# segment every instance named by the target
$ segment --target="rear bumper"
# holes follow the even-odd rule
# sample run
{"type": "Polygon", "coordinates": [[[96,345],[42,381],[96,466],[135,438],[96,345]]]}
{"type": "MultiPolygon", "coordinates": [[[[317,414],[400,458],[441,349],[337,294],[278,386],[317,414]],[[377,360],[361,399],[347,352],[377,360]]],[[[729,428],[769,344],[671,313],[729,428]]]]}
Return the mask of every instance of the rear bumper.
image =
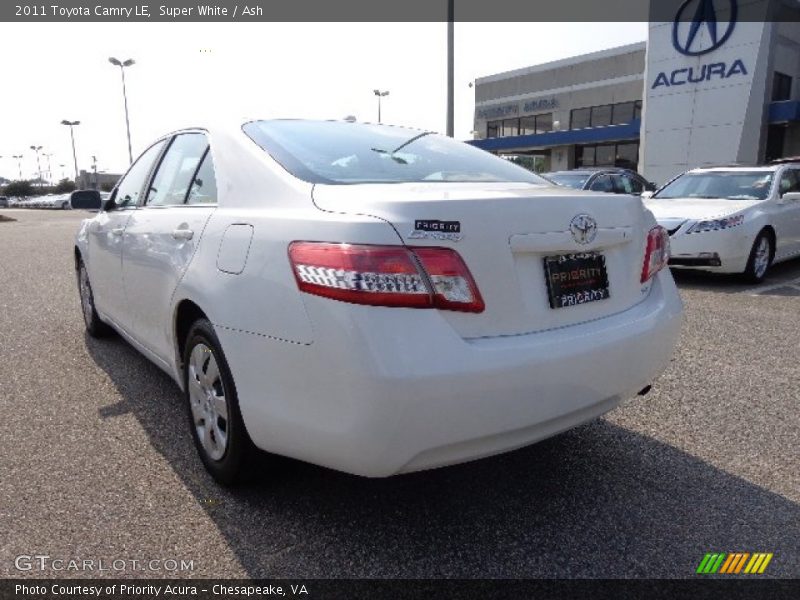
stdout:
{"type": "Polygon", "coordinates": [[[667,365],[680,331],[682,305],[669,272],[659,273],[646,300],[623,313],[575,326],[533,334],[470,340],[461,339],[436,311],[355,306],[310,296],[305,299],[314,330],[314,344],[293,344],[218,327],[218,334],[234,375],[244,419],[252,440],[262,449],[359,475],[384,476],[446,465],[503,452],[535,442],[603,414],[650,383],[667,365]]]}

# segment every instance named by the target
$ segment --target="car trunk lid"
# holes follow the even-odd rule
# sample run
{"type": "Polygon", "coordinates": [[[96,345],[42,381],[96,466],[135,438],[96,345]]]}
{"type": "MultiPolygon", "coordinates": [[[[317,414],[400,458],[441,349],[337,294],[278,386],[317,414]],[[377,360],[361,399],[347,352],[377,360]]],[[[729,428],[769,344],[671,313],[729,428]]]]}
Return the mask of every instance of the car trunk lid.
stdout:
{"type": "Polygon", "coordinates": [[[375,216],[390,223],[407,246],[437,246],[453,248],[461,255],[471,272],[485,301],[486,309],[480,314],[442,313],[461,337],[472,338],[523,334],[572,325],[618,313],[638,303],[646,292],[640,281],[646,232],[645,213],[639,198],[623,195],[599,194],[524,183],[449,183],[362,184],[356,185],[316,185],[312,193],[316,206],[325,211],[375,216]],[[546,276],[545,258],[588,252],[601,254],[607,271],[609,296],[604,299],[552,309],[546,276]],[[596,221],[596,236],[587,243],[579,243],[569,228],[571,223],[578,215],[587,215],[596,221]]]}

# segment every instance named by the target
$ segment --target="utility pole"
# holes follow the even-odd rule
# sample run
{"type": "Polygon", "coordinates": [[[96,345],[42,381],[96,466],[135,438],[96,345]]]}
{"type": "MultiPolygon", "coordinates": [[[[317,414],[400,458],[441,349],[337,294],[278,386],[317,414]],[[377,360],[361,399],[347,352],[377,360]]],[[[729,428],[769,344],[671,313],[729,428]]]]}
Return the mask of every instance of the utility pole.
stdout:
{"type": "Polygon", "coordinates": [[[454,137],[454,38],[454,0],[448,0],[448,17],[447,40],[447,111],[446,134],[450,137],[454,137]]]}

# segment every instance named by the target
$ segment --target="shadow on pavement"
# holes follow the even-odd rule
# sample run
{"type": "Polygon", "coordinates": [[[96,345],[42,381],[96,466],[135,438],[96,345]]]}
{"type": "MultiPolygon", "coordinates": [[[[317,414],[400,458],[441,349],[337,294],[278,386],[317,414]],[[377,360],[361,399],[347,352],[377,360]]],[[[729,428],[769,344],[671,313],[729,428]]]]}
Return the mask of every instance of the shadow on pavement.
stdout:
{"type": "MultiPolygon", "coordinates": [[[[156,450],[161,453],[214,522],[250,577],[691,577],[704,553],[712,551],[775,552],[766,576],[797,577],[799,505],[710,465],[668,445],[600,420],[536,445],[505,455],[449,468],[379,480],[356,477],[286,459],[264,460],[253,483],[231,490],[218,487],[205,472],[191,442],[182,397],[175,383],[118,337],[100,341],[86,337],[88,350],[96,363],[111,377],[124,400],[100,411],[103,419],[129,411],[138,419],[156,450]]],[[[197,548],[201,564],[203,548],[197,548]]]]}

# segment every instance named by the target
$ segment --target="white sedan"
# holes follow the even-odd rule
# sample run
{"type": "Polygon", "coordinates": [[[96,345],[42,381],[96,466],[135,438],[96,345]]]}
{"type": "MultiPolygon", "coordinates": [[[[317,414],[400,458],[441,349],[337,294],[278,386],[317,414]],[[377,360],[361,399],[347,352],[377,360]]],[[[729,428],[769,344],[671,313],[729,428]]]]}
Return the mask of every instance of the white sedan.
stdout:
{"type": "Polygon", "coordinates": [[[800,164],[781,164],[759,167],[725,167],[693,169],[679,176],[653,194],[644,193],[645,206],[653,212],[659,224],[670,232],[672,251],[670,265],[675,267],[700,269],[725,273],[740,273],[750,282],[757,283],[763,280],[772,264],[800,256],[800,164]]]}
{"type": "Polygon", "coordinates": [[[220,483],[233,483],[256,448],[361,475],[384,476],[452,464],[521,447],[597,417],[649,386],[668,363],[679,333],[683,307],[668,269],[668,236],[637,198],[581,192],[552,186],[530,172],[476,148],[439,135],[404,128],[341,122],[274,120],[174,132],[150,145],[122,178],[101,212],[81,224],[74,251],[84,320],[90,336],[114,329],[176,381],[185,393],[190,429],[204,465],[220,483]]]}

